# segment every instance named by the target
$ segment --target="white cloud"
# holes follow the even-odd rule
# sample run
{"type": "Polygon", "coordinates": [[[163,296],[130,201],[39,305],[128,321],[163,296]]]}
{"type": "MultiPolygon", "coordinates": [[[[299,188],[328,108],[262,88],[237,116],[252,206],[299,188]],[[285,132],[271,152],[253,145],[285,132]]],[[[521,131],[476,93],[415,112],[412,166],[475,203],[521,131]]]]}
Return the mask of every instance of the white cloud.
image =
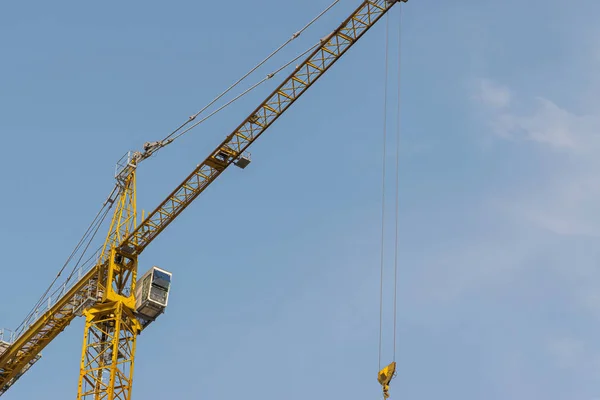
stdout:
{"type": "Polygon", "coordinates": [[[509,106],[511,101],[511,93],[509,89],[505,87],[487,79],[480,79],[477,83],[478,90],[475,94],[475,99],[489,106],[500,109],[509,106]]]}
{"type": "Polygon", "coordinates": [[[521,138],[559,149],[575,152],[579,154],[589,153],[590,150],[595,150],[599,149],[600,118],[594,115],[577,115],[564,109],[547,99],[540,97],[536,98],[534,111],[530,115],[519,116],[511,112],[504,113],[498,116],[504,129],[503,133],[507,136],[522,135],[521,138]]]}
{"type": "Polygon", "coordinates": [[[519,140],[528,140],[555,148],[591,154],[591,150],[600,150],[600,115],[593,114],[585,115],[580,115],[560,107],[551,100],[538,96],[520,101],[515,101],[513,91],[507,87],[486,79],[480,79],[473,97],[482,105],[489,116],[491,125],[495,133],[504,138],[519,140]],[[522,111],[521,108],[532,110],[526,113],[522,111]]]}
{"type": "Polygon", "coordinates": [[[564,235],[600,235],[600,175],[600,158],[596,155],[600,154],[600,106],[598,113],[580,115],[559,106],[551,100],[542,97],[516,98],[513,90],[488,80],[480,80],[475,97],[482,100],[477,104],[482,107],[493,133],[498,137],[515,142],[525,142],[537,144],[542,152],[548,165],[561,166],[549,170],[525,192],[507,194],[506,208],[550,231],[564,235]]]}

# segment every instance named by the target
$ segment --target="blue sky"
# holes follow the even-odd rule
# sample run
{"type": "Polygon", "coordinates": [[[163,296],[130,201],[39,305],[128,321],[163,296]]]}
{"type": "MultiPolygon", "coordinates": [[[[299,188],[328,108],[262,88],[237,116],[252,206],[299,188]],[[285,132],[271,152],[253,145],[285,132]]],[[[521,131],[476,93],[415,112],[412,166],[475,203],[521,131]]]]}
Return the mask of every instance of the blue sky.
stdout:
{"type": "MultiPolygon", "coordinates": [[[[600,5],[590,0],[567,3],[556,0],[431,2],[412,0],[403,6],[398,311],[398,375],[392,384],[392,398],[595,400],[600,398],[600,305],[597,239],[600,234],[598,164],[600,121],[600,31],[596,23],[600,5]]],[[[253,164],[245,170],[229,170],[153,243],[140,259],[142,272],[155,264],[175,273],[168,312],[139,337],[134,388],[134,398],[303,399],[308,397],[362,399],[378,397],[377,364],[384,33],[382,21],[252,147],[253,164]]],[[[3,254],[0,326],[16,327],[52,279],[112,187],[113,164],[127,151],[165,136],[330,4],[330,0],[314,0],[301,7],[272,0],[248,2],[177,2],[19,2],[0,5],[0,99],[2,143],[0,207],[5,210],[0,232],[3,254]]],[[[145,162],[138,173],[138,207],[152,210],[256,105],[283,75],[145,162]]],[[[4,396],[8,400],[75,397],[83,321],[77,320],[45,350],[43,360],[4,396]]],[[[250,81],[256,81],[327,34],[360,3],[344,0],[250,81]]],[[[390,304],[392,241],[386,241],[386,306],[390,304]]],[[[391,310],[386,308],[384,355],[391,358],[391,310]]],[[[385,234],[393,239],[391,206],[385,234]]],[[[393,200],[393,180],[388,181],[388,199],[393,200]]]]}

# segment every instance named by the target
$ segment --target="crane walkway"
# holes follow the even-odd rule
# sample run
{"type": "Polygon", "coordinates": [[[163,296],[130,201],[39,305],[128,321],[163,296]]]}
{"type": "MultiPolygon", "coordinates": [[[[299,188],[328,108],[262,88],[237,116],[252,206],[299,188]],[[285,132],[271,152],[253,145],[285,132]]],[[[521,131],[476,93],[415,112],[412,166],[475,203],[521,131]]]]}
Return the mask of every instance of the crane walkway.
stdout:
{"type": "Polygon", "coordinates": [[[0,353],[0,396],[11,386],[34,364],[41,358],[41,350],[54,339],[56,335],[66,328],[75,317],[80,316],[87,303],[95,302],[98,290],[97,279],[98,265],[94,265],[87,271],[81,270],[79,274],[80,278],[72,282],[66,283],[44,301],[29,317],[16,332],[3,331],[5,337],[1,338],[0,353]]]}
{"type": "MultiPolygon", "coordinates": [[[[33,359],[29,361],[21,371],[1,387],[0,388],[0,396],[4,393],[23,375],[41,358],[41,354],[37,354],[33,359]]],[[[14,332],[2,329],[0,332],[0,357],[8,349],[10,345],[14,342],[15,336],[14,332]]],[[[0,369],[0,374],[4,373],[3,369],[0,369]]]]}

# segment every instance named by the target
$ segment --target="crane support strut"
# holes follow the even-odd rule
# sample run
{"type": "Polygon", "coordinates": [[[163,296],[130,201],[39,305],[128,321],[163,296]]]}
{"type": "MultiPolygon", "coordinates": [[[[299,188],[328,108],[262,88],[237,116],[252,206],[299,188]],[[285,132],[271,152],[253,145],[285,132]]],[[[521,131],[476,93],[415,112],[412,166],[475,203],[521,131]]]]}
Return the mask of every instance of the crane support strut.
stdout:
{"type": "Polygon", "coordinates": [[[136,167],[130,169],[123,182],[123,188],[114,214],[101,258],[104,262],[98,270],[98,288],[97,295],[100,300],[84,313],[86,317],[78,390],[78,400],[130,400],[133,376],[136,339],[138,334],[142,330],[141,325],[135,316],[135,289],[137,273],[137,257],[116,248],[121,238],[129,234],[136,226],[136,167]]]}
{"type": "Polygon", "coordinates": [[[137,335],[141,329],[140,324],[130,308],[122,301],[115,301],[101,304],[85,311],[86,321],[78,390],[78,399],[85,399],[130,400],[132,387],[136,341],[137,335]]]}

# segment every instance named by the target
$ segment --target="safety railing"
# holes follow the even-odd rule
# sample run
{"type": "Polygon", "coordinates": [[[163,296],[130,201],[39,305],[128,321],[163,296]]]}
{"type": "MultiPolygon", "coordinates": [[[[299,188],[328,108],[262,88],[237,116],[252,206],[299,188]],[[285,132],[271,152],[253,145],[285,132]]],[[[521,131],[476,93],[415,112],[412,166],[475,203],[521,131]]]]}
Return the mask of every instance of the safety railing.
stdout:
{"type": "Polygon", "coordinates": [[[0,329],[0,342],[11,344],[16,340],[16,332],[13,331],[8,329],[0,329]]]}
{"type": "Polygon", "coordinates": [[[42,316],[48,311],[74,286],[97,264],[93,262],[88,265],[84,265],[77,269],[73,275],[65,282],[60,285],[51,293],[44,297],[15,331],[11,333],[11,339],[10,343],[14,342],[42,316]]]}

